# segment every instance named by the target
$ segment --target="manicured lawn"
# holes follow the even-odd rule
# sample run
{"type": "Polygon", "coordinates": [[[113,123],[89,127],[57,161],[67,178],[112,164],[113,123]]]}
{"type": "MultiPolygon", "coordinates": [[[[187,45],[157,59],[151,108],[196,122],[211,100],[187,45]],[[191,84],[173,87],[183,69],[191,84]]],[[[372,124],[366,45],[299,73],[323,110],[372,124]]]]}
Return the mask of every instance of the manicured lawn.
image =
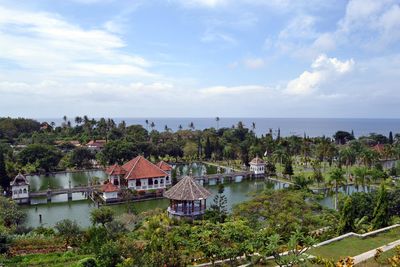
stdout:
{"type": "Polygon", "coordinates": [[[355,256],[367,251],[371,250],[396,240],[400,239],[400,230],[398,227],[387,232],[382,233],[375,236],[369,237],[363,239],[355,237],[346,238],[340,241],[334,242],[330,244],[316,248],[310,249],[309,254],[316,256],[320,256],[327,259],[332,259],[336,262],[340,258],[344,258],[347,256],[355,256]]]}
{"type": "Polygon", "coordinates": [[[65,267],[63,266],[69,267],[76,266],[80,260],[91,256],[92,255],[79,255],[69,252],[64,253],[57,253],[39,254],[35,254],[22,256],[18,256],[10,258],[0,258],[0,266],[5,263],[5,266],[16,266],[20,267],[27,266],[46,266],[65,267]]]}

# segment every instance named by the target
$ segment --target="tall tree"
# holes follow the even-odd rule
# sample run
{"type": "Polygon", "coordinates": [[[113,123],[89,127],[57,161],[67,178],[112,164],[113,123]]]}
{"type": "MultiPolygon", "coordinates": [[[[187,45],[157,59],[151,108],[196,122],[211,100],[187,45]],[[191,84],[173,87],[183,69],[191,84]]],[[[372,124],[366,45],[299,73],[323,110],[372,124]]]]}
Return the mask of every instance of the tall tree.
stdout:
{"type": "Polygon", "coordinates": [[[219,124],[220,118],[217,116],[215,119],[217,123],[217,129],[216,127],[217,131],[219,128],[219,124]]]}
{"type": "Polygon", "coordinates": [[[392,131],[390,131],[388,140],[389,144],[393,144],[394,140],[393,139],[393,135],[392,131]]]}
{"type": "Polygon", "coordinates": [[[331,170],[329,178],[329,182],[332,184],[333,182],[335,189],[335,204],[334,206],[337,211],[338,205],[338,194],[339,186],[343,185],[345,182],[344,174],[345,174],[344,170],[340,168],[335,168],[331,170]]]}
{"type": "Polygon", "coordinates": [[[340,214],[339,229],[340,233],[346,233],[354,230],[354,222],[355,218],[354,213],[354,209],[352,203],[352,198],[348,196],[345,200],[344,203],[343,207],[341,209],[340,214]]]}
{"type": "MultiPolygon", "coordinates": [[[[5,161],[4,153],[1,148],[0,151],[0,185],[5,191],[10,185],[10,179],[8,175],[7,176],[5,161]]],[[[0,193],[2,194],[2,192],[0,189],[0,193]]]]}
{"type": "Polygon", "coordinates": [[[389,210],[389,202],[388,193],[385,187],[384,183],[381,183],[378,194],[378,196],[375,208],[374,208],[372,224],[375,230],[376,229],[377,229],[388,226],[390,221],[391,215],[390,217],[389,210]]]}

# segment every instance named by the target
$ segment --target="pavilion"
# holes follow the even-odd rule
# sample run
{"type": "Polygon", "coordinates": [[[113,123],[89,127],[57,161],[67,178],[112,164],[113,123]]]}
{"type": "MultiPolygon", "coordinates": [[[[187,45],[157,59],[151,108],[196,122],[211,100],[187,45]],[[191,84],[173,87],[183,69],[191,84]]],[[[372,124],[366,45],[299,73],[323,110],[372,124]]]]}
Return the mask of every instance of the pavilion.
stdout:
{"type": "Polygon", "coordinates": [[[205,213],[206,207],[206,199],[212,195],[209,191],[199,184],[190,176],[185,176],[175,185],[164,193],[164,197],[168,198],[170,201],[170,205],[168,208],[168,212],[171,217],[179,217],[196,218],[200,217],[205,213]]]}

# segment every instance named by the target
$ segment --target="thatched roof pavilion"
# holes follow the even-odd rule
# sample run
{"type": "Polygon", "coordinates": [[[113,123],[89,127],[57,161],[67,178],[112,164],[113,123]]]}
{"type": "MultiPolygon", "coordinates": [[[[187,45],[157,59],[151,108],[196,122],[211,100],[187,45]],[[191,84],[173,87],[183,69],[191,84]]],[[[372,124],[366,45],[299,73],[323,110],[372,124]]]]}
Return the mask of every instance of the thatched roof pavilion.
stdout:
{"type": "Polygon", "coordinates": [[[164,197],[170,199],[170,205],[168,211],[171,216],[190,217],[198,217],[203,215],[206,209],[206,199],[212,195],[209,191],[199,184],[190,176],[185,176],[174,186],[164,193],[164,197]]]}

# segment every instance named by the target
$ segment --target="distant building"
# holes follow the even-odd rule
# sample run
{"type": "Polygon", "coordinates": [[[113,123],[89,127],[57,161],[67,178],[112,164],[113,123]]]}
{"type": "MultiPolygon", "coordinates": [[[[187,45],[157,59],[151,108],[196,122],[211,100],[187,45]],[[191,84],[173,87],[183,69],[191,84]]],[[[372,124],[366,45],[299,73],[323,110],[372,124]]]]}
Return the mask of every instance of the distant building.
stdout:
{"type": "Polygon", "coordinates": [[[168,208],[168,212],[171,217],[179,217],[196,218],[200,217],[205,214],[206,206],[206,199],[212,195],[209,191],[199,184],[190,176],[185,176],[175,185],[164,193],[164,197],[168,198],[170,200],[170,204],[168,208]]]}
{"type": "Polygon", "coordinates": [[[127,172],[123,167],[117,164],[114,164],[106,169],[106,172],[109,176],[109,182],[114,185],[119,187],[121,184],[121,180],[123,179],[127,172]]]}
{"type": "Polygon", "coordinates": [[[101,191],[103,192],[102,195],[103,198],[106,202],[118,199],[118,196],[119,188],[111,183],[107,183],[103,185],[102,184],[101,191]]]}
{"type": "Polygon", "coordinates": [[[124,186],[134,190],[141,190],[164,189],[171,184],[171,178],[170,174],[172,169],[172,167],[165,163],[161,163],[160,167],[152,163],[146,159],[142,156],[138,156],[131,160],[121,166],[117,164],[112,165],[106,169],[106,172],[109,176],[109,182],[114,185],[119,187],[124,186]],[[165,169],[166,171],[162,170],[165,169]]]}
{"type": "Polygon", "coordinates": [[[172,168],[173,170],[172,166],[171,166],[163,161],[160,161],[160,162],[156,164],[158,168],[159,167],[162,170],[168,173],[170,180],[172,176],[172,168]]]}
{"type": "Polygon", "coordinates": [[[19,203],[29,203],[29,183],[25,176],[20,173],[19,173],[10,184],[12,191],[12,199],[19,203]]]}
{"type": "Polygon", "coordinates": [[[262,159],[257,156],[249,163],[250,165],[250,171],[253,172],[256,177],[259,176],[264,176],[265,174],[265,168],[266,164],[262,159]]]}
{"type": "Polygon", "coordinates": [[[103,149],[106,144],[106,140],[92,140],[90,141],[86,144],[86,146],[87,148],[94,151],[99,151],[103,149]]]}

